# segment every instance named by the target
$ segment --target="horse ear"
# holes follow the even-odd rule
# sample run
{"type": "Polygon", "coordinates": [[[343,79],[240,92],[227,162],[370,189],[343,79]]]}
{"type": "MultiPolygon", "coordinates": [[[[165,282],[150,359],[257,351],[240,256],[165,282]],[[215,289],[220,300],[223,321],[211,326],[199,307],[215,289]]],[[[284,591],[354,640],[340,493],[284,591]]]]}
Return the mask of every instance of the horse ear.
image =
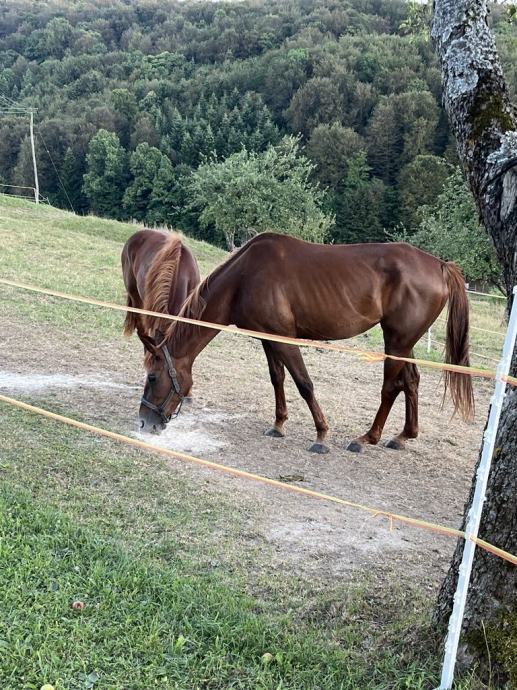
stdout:
{"type": "Polygon", "coordinates": [[[148,335],[147,335],[139,330],[137,332],[139,338],[143,344],[145,349],[152,354],[156,354],[156,344],[155,339],[148,335]]]}

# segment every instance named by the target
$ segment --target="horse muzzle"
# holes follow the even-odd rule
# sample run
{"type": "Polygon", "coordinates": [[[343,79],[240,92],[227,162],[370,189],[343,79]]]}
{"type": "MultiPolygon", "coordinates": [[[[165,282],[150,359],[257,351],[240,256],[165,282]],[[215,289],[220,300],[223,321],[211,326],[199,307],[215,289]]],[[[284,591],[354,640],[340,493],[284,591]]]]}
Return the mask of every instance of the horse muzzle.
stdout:
{"type": "Polygon", "coordinates": [[[139,431],[155,434],[160,434],[166,427],[167,422],[164,418],[154,411],[141,404],[139,412],[139,431]]]}

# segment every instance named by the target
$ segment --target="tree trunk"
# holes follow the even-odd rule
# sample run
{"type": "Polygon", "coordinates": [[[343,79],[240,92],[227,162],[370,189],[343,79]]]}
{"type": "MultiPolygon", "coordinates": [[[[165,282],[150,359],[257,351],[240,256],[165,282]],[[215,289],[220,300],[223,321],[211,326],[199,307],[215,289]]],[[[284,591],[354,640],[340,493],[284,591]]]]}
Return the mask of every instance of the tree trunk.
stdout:
{"type": "MultiPolygon", "coordinates": [[[[441,64],[444,103],[457,144],[460,159],[463,164],[483,222],[493,241],[502,269],[505,288],[509,299],[517,278],[517,129],[515,112],[510,102],[494,42],[487,23],[488,12],[485,0],[435,0],[432,35],[441,64]]],[[[517,684],[517,568],[478,549],[475,558],[463,630],[462,652],[464,660],[481,660],[489,647],[493,663],[517,684]]],[[[513,553],[517,553],[517,389],[509,388],[502,412],[480,531],[482,538],[513,553]]],[[[462,541],[457,547],[450,569],[442,585],[435,611],[435,619],[438,624],[446,623],[451,610],[463,548],[462,541]]],[[[464,528],[474,491],[474,483],[465,509],[464,528]]],[[[511,375],[517,376],[517,350],[513,356],[511,375]]]]}

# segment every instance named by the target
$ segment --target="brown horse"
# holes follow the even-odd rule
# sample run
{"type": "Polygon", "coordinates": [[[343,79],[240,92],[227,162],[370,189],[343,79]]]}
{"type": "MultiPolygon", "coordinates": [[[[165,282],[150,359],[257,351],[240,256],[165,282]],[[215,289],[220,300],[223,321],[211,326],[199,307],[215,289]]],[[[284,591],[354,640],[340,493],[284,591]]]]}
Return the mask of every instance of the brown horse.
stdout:
{"type": "MultiPolygon", "coordinates": [[[[182,242],[178,234],[146,229],[138,231],[129,238],[123,248],[121,258],[123,277],[127,295],[127,305],[131,307],[176,315],[190,292],[198,285],[200,278],[197,262],[191,251],[182,242]]],[[[124,327],[124,334],[130,336],[135,329],[142,334],[154,335],[155,331],[166,330],[170,324],[169,320],[127,312],[124,327]]]]}
{"type": "MultiPolygon", "coordinates": [[[[468,304],[461,272],[456,266],[406,244],[319,245],[280,235],[265,233],[254,238],[233,254],[193,291],[179,312],[185,316],[221,324],[234,324],[243,328],[295,337],[325,340],[350,338],[378,324],[382,326],[386,353],[403,357],[411,356],[413,347],[435,320],[449,299],[445,361],[468,366],[468,304]]],[[[148,376],[140,409],[141,427],[154,431],[160,431],[181,403],[183,392],[189,390],[192,383],[192,363],[219,331],[183,323],[173,323],[161,343],[149,337],[141,339],[151,355],[148,359],[148,376]]],[[[283,436],[287,412],[284,390],[284,366],[289,371],[312,414],[317,432],[317,441],[308,449],[314,452],[328,452],[325,442],[328,426],[314,395],[313,386],[298,347],[262,340],[268,363],[276,401],[276,421],[268,436],[283,436]]],[[[405,425],[401,433],[387,444],[390,448],[402,449],[407,439],[416,438],[418,431],[418,396],[419,374],[413,363],[387,359],[384,363],[384,378],[379,409],[369,431],[348,444],[348,450],[360,452],[365,444],[377,444],[389,413],[398,394],[404,391],[406,406],[405,425]]],[[[472,415],[473,397],[470,377],[453,372],[445,372],[445,383],[451,393],[455,408],[467,419],[472,415]]]]}
{"type": "MultiPolygon", "coordinates": [[[[129,238],[123,248],[121,258],[123,277],[127,295],[127,306],[176,315],[190,292],[199,284],[200,276],[196,260],[189,248],[184,245],[177,234],[145,229],[138,231],[129,238]]],[[[170,326],[171,321],[127,311],[124,327],[124,334],[130,336],[136,328],[140,337],[147,336],[163,338],[160,334],[170,326]]]]}

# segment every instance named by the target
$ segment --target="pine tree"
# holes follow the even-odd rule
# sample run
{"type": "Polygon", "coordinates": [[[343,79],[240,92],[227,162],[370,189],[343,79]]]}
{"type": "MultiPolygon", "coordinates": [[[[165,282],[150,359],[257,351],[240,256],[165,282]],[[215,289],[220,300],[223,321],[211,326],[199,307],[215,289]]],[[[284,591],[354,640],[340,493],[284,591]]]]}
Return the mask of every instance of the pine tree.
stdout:
{"type": "Polygon", "coordinates": [[[155,177],[159,169],[163,155],[158,149],[144,142],[138,145],[136,149],[131,156],[130,164],[130,168],[133,179],[131,183],[126,190],[123,199],[123,206],[125,211],[129,217],[142,221],[146,219],[155,177]]]}
{"type": "Polygon", "coordinates": [[[59,199],[60,205],[66,207],[71,203],[75,212],[83,215],[88,210],[88,200],[83,191],[83,179],[86,169],[86,162],[84,156],[77,154],[69,147],[66,151],[60,175],[68,197],[63,192],[59,199]]]}
{"type": "Polygon", "coordinates": [[[366,152],[362,149],[348,161],[348,170],[342,186],[334,196],[336,217],[335,227],[332,232],[332,237],[335,242],[344,243],[368,242],[383,239],[383,230],[380,218],[384,193],[384,186],[380,180],[371,181],[369,175],[370,169],[366,160],[366,152]]]}
{"type": "Polygon", "coordinates": [[[178,217],[178,208],[177,204],[178,200],[178,185],[171,162],[166,156],[162,155],[159,166],[154,177],[152,184],[152,188],[147,209],[147,222],[151,225],[155,225],[172,227],[176,224],[178,217]]]}
{"type": "Polygon", "coordinates": [[[116,134],[100,129],[90,142],[86,157],[87,171],[83,178],[83,190],[90,203],[90,208],[97,213],[108,217],[123,218],[122,200],[128,177],[127,154],[122,147],[116,134]]]}
{"type": "Polygon", "coordinates": [[[185,164],[193,167],[196,163],[198,159],[198,154],[191,133],[187,130],[184,134],[182,139],[179,158],[182,164],[185,164]]]}

